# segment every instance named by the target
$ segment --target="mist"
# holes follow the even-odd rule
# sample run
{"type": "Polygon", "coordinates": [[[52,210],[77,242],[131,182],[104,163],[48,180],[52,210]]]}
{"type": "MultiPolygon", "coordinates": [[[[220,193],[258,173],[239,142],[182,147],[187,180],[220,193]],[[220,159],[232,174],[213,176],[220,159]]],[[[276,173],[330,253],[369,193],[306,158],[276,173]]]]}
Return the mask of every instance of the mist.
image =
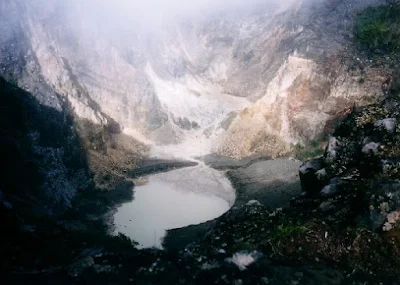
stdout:
{"type": "Polygon", "coordinates": [[[104,12],[106,11],[114,16],[123,16],[118,21],[129,19],[138,23],[151,25],[164,24],[177,19],[186,19],[190,17],[203,17],[211,14],[223,12],[233,12],[237,11],[250,10],[261,5],[275,5],[290,2],[290,0],[283,1],[273,0],[194,0],[190,1],[182,0],[155,0],[143,1],[133,0],[135,1],[125,0],[110,1],[104,0],[99,1],[93,0],[88,0],[84,1],[79,1],[80,5],[89,10],[93,8],[99,12],[104,12]]]}
{"type": "Polygon", "coordinates": [[[56,28],[62,32],[68,30],[80,38],[87,36],[103,35],[107,34],[114,38],[131,36],[140,32],[158,32],[178,23],[186,23],[191,24],[197,21],[207,20],[211,18],[224,18],[228,14],[233,15],[246,13],[254,11],[262,11],[271,12],[283,5],[288,6],[296,0],[190,0],[150,0],[146,1],[132,0],[71,0],[67,1],[59,0],[32,0],[28,1],[18,0],[3,0],[0,4],[0,30],[4,38],[28,17],[32,17],[40,22],[45,23],[49,29],[56,28]]]}
{"type": "Polygon", "coordinates": [[[232,13],[241,13],[250,12],[253,10],[260,10],[271,11],[271,7],[275,8],[295,2],[294,0],[195,0],[188,1],[186,0],[150,0],[146,1],[132,0],[72,0],[68,1],[54,0],[47,1],[39,0],[32,0],[29,4],[30,7],[35,7],[35,12],[40,13],[44,18],[51,14],[56,17],[65,16],[74,22],[91,21],[95,21],[97,25],[105,27],[117,26],[129,30],[152,30],[181,21],[193,21],[223,14],[232,13]]]}

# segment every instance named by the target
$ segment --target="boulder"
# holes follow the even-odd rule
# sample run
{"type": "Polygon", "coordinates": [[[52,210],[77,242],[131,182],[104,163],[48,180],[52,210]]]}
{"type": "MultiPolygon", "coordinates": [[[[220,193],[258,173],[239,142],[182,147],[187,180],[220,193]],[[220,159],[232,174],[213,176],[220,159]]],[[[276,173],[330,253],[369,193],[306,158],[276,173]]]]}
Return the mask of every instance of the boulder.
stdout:
{"type": "Polygon", "coordinates": [[[324,197],[329,197],[335,195],[338,191],[338,184],[339,180],[336,176],[335,178],[331,179],[329,184],[327,185],[321,190],[320,195],[324,197]]]}
{"type": "Polygon", "coordinates": [[[387,118],[385,119],[379,120],[374,123],[374,127],[381,130],[384,130],[389,133],[394,133],[396,130],[397,122],[395,118],[387,118]]]}
{"type": "Polygon", "coordinates": [[[318,195],[324,187],[326,185],[329,183],[329,178],[326,173],[324,160],[321,158],[309,161],[308,161],[301,165],[299,169],[299,173],[300,177],[302,190],[309,195],[318,195]]]}
{"type": "Polygon", "coordinates": [[[378,152],[380,144],[375,142],[370,142],[363,146],[362,151],[362,153],[369,155],[370,154],[376,154],[378,152]]]}

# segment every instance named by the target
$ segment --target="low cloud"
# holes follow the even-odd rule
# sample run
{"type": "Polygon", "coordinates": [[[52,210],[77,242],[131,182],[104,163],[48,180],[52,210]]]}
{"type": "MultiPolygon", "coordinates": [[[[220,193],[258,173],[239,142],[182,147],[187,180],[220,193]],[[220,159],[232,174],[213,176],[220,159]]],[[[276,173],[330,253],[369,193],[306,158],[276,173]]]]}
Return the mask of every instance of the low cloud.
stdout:
{"type": "Polygon", "coordinates": [[[242,11],[248,9],[252,9],[261,5],[279,5],[286,4],[294,0],[202,0],[148,0],[144,1],[134,0],[75,0],[83,13],[101,15],[106,21],[129,22],[144,25],[155,25],[164,24],[177,19],[199,17],[204,17],[210,14],[223,12],[242,11]]]}

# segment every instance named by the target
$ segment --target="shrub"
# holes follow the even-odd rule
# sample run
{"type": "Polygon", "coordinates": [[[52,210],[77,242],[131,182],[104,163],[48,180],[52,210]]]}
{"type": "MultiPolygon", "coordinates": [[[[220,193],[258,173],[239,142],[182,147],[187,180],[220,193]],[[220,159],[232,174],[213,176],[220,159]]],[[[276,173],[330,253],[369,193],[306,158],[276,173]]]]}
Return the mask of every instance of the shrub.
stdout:
{"type": "Polygon", "coordinates": [[[297,159],[304,161],[321,156],[325,153],[324,152],[325,140],[320,141],[316,140],[312,140],[312,141],[304,145],[298,144],[294,145],[293,148],[293,156],[297,159]]]}
{"type": "Polygon", "coordinates": [[[370,52],[377,52],[386,53],[395,52],[400,49],[400,4],[392,4],[376,7],[371,7],[366,9],[359,13],[356,21],[355,32],[355,36],[362,48],[370,52]]]}
{"type": "Polygon", "coordinates": [[[283,224],[278,226],[276,230],[271,234],[271,239],[274,241],[280,241],[287,238],[292,237],[294,237],[302,235],[306,233],[307,229],[305,226],[299,225],[293,225],[289,224],[285,225],[283,224]]]}

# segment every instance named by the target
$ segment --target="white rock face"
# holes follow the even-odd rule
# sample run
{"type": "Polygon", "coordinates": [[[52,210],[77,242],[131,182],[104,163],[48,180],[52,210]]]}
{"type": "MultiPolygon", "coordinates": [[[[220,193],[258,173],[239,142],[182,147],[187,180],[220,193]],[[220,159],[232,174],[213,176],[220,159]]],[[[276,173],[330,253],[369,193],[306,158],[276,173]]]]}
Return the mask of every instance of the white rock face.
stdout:
{"type": "MultiPolygon", "coordinates": [[[[381,2],[372,0],[343,1],[332,10],[325,1],[317,1],[313,5],[300,1],[293,5],[271,7],[261,6],[256,11],[228,13],[222,17],[209,16],[202,19],[193,18],[183,23],[173,23],[157,30],[146,31],[130,26],[123,26],[124,20],[117,23],[104,21],[94,10],[89,14],[81,1],[66,3],[51,0],[45,5],[39,0],[29,2],[18,0],[0,3],[0,14],[9,16],[0,19],[0,31],[4,34],[0,39],[0,74],[4,76],[11,73],[18,78],[18,85],[32,92],[37,86],[34,80],[42,80],[64,100],[68,101],[78,117],[105,126],[111,118],[118,123],[124,133],[144,143],[153,145],[153,155],[194,156],[212,152],[233,157],[242,157],[257,153],[276,156],[288,153],[295,144],[318,138],[331,131],[334,119],[343,116],[354,104],[365,105],[382,95],[381,88],[386,72],[363,62],[363,73],[358,69],[348,69],[352,61],[344,51],[352,25],[347,19],[353,17],[360,7],[381,2]],[[22,15],[20,22],[15,19],[15,14],[22,15]],[[12,66],[20,66],[18,70],[10,70],[12,66]],[[360,84],[361,73],[364,83],[360,84]]],[[[43,97],[45,103],[57,108],[57,102],[43,97]]],[[[35,95],[46,94],[39,90],[35,95]]]]}
{"type": "Polygon", "coordinates": [[[352,105],[356,103],[361,105],[366,104],[365,94],[374,94],[377,99],[381,94],[376,84],[372,90],[367,90],[341,68],[332,72],[338,73],[337,77],[331,77],[327,74],[321,73],[321,66],[315,61],[294,56],[289,56],[266,89],[265,95],[252,106],[242,111],[231,127],[229,131],[222,136],[215,150],[228,156],[241,157],[247,156],[255,152],[267,152],[273,156],[283,155],[289,151],[292,145],[303,142],[308,139],[318,139],[330,129],[329,122],[351,111],[352,105]]]}

